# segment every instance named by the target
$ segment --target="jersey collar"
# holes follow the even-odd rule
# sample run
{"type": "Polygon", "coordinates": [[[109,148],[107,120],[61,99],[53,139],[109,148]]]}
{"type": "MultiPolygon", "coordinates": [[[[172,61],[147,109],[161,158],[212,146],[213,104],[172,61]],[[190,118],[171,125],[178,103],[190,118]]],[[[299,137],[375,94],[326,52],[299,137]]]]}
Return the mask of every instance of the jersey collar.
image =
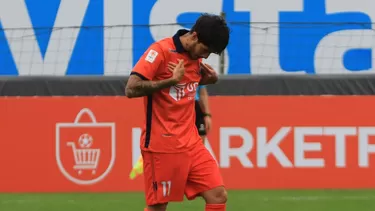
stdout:
{"type": "Polygon", "coordinates": [[[173,41],[176,48],[176,50],[179,54],[180,53],[186,52],[186,51],[183,46],[179,38],[183,35],[189,32],[189,31],[185,29],[180,29],[182,30],[178,30],[176,34],[173,37],[173,41]]]}

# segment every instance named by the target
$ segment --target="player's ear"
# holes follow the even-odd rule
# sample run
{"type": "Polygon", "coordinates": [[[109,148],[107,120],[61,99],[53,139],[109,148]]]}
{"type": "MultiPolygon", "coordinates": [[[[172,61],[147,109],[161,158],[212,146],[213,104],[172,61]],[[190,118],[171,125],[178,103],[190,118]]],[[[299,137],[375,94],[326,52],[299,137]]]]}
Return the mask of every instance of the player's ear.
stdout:
{"type": "Polygon", "coordinates": [[[198,42],[198,38],[197,31],[196,33],[195,31],[191,33],[191,38],[193,42],[198,42]]]}

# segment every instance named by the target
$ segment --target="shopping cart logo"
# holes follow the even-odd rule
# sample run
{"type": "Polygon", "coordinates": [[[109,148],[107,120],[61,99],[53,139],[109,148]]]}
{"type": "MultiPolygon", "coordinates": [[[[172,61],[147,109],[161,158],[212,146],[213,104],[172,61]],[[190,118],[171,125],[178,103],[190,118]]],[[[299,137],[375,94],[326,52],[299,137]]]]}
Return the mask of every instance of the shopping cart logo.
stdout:
{"type": "Polygon", "coordinates": [[[78,140],[79,144],[82,149],[77,149],[75,143],[73,142],[68,142],[67,145],[72,147],[73,152],[74,156],[75,164],[73,168],[77,170],[80,175],[81,175],[83,170],[92,170],[92,174],[96,174],[96,168],[97,168],[100,156],[100,149],[90,149],[90,145],[91,146],[93,142],[93,137],[88,134],[82,134],[78,140]]]}
{"type": "Polygon", "coordinates": [[[110,173],[115,161],[115,152],[116,148],[115,143],[115,123],[105,122],[97,122],[93,112],[87,108],[83,108],[76,116],[74,122],[56,123],[56,159],[58,167],[64,176],[69,180],[80,185],[90,185],[98,182],[104,179],[110,173]],[[85,113],[89,120],[85,122],[82,121],[85,113]]]}

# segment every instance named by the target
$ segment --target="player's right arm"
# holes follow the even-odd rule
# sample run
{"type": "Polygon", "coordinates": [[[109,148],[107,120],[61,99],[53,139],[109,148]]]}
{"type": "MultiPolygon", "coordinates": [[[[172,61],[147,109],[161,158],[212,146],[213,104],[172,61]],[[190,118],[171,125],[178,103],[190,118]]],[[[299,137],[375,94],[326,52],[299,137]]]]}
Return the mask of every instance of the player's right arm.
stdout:
{"type": "Polygon", "coordinates": [[[126,86],[125,92],[127,97],[130,98],[141,97],[149,95],[156,91],[169,87],[177,83],[176,82],[173,78],[164,79],[166,80],[154,81],[146,80],[141,76],[134,74],[130,76],[126,86]]]}
{"type": "Polygon", "coordinates": [[[162,89],[167,88],[178,83],[182,78],[184,74],[184,66],[183,61],[180,61],[178,66],[173,69],[168,69],[173,72],[172,77],[167,79],[156,81],[153,80],[159,68],[159,66],[163,64],[164,58],[162,50],[158,45],[155,44],[150,47],[140,59],[134,67],[126,85],[125,93],[128,98],[143,97],[151,94],[162,89]]]}

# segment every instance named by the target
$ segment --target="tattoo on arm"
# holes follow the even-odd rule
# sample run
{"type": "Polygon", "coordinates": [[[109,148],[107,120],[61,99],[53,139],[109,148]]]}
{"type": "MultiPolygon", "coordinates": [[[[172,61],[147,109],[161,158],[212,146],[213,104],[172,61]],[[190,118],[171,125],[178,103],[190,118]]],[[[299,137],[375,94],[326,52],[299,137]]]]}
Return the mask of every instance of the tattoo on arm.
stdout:
{"type": "Polygon", "coordinates": [[[126,96],[130,98],[146,96],[151,94],[159,90],[170,87],[170,86],[174,85],[174,80],[170,78],[171,79],[167,79],[158,81],[153,81],[143,80],[137,76],[132,75],[129,79],[127,84],[126,87],[125,92],[126,96]]]}

